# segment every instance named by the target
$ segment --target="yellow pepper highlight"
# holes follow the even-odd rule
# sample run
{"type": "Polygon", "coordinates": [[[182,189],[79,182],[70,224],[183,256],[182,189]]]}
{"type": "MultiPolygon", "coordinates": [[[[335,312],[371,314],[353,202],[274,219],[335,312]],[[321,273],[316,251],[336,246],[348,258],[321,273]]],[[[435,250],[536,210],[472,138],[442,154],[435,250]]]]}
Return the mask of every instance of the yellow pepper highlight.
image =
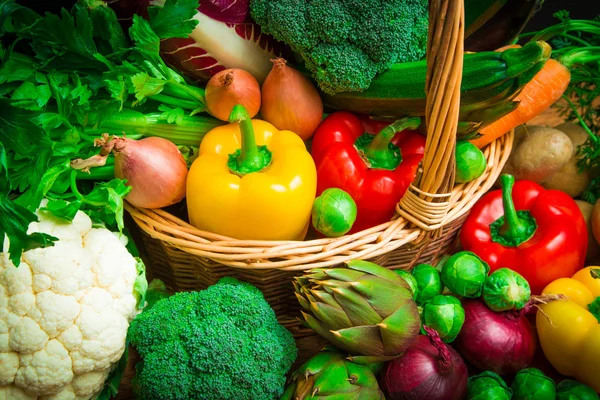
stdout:
{"type": "Polygon", "coordinates": [[[191,224],[199,229],[237,239],[256,240],[302,240],[306,234],[316,191],[316,168],[313,160],[301,138],[293,132],[285,130],[280,131],[266,121],[251,119],[245,109],[239,105],[234,107],[230,119],[231,124],[215,128],[207,133],[200,145],[199,156],[193,163],[188,174],[186,193],[189,220],[191,224]]]}
{"type": "Polygon", "coordinates": [[[566,301],[561,300],[555,301],[542,305],[536,316],[536,323],[539,339],[545,355],[552,365],[563,375],[570,376],[600,392],[600,323],[588,309],[588,305],[600,296],[600,279],[592,278],[591,269],[600,271],[600,267],[588,267],[579,271],[570,278],[563,278],[553,281],[543,290],[542,294],[562,294],[568,297],[566,301]]]}

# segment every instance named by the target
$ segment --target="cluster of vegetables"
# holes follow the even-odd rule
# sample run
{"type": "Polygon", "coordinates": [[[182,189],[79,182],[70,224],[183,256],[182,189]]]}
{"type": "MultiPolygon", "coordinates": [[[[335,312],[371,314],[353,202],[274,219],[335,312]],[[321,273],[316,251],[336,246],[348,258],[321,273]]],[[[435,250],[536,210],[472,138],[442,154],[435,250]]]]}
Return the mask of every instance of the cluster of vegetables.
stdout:
{"type": "Polygon", "coordinates": [[[344,395],[363,399],[530,399],[598,399],[598,355],[597,347],[598,307],[600,288],[599,271],[591,267],[581,270],[572,278],[562,278],[553,282],[538,296],[532,296],[529,284],[519,273],[507,268],[500,268],[490,273],[490,266],[474,253],[464,250],[448,257],[436,266],[421,263],[410,272],[400,270],[392,271],[367,261],[349,261],[345,268],[317,269],[295,280],[296,295],[303,308],[306,323],[335,347],[328,347],[308,361],[296,371],[282,399],[333,398],[344,395]],[[527,317],[537,306],[537,329],[543,351],[553,365],[566,376],[576,377],[578,381],[567,379],[557,385],[539,369],[532,367],[537,342],[534,328],[527,317]],[[503,377],[512,379],[512,386],[508,386],[503,377]]]}
{"type": "MultiPolygon", "coordinates": [[[[286,399],[598,399],[600,376],[600,267],[583,267],[600,254],[599,141],[588,126],[594,127],[594,108],[585,102],[596,93],[600,21],[573,21],[561,13],[561,23],[533,35],[528,43],[465,53],[456,152],[456,183],[468,183],[484,175],[487,162],[481,148],[517,127],[515,146],[498,185],[474,205],[460,233],[461,250],[436,265],[420,264],[411,271],[391,270],[370,262],[354,260],[342,268],[314,269],[294,281],[304,322],[331,344],[286,378],[298,352],[291,333],[281,326],[258,288],[228,277],[205,290],[169,296],[163,283],[146,281],[144,267],[124,232],[123,199],[140,208],[163,208],[185,202],[190,223],[200,229],[236,239],[302,240],[310,234],[336,237],[386,223],[416,175],[426,146],[424,131],[427,27],[427,1],[358,2],[277,0],[213,1],[182,0],[110,1],[79,0],[70,11],[41,15],[10,0],[0,0],[0,375],[0,397],[14,399],[108,399],[116,393],[132,345],[142,360],[137,366],[134,387],[138,397],[150,400],[207,398],[286,399]],[[571,119],[582,124],[520,127],[575,88],[585,95],[571,119]],[[538,341],[546,358],[560,374],[577,379],[555,383],[532,365],[538,341]]],[[[465,0],[466,35],[469,39],[505,3],[498,0],[465,0]]]]}

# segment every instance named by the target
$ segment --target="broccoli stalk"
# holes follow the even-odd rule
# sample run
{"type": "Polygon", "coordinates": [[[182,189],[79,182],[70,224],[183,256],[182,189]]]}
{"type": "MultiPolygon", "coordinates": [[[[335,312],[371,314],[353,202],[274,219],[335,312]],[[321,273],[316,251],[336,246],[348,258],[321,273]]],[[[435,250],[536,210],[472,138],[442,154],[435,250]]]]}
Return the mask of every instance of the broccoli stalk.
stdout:
{"type": "Polygon", "coordinates": [[[395,62],[408,62],[422,59],[426,52],[428,28],[428,0],[391,0],[387,1],[363,0],[251,0],[250,4],[252,18],[261,26],[262,30],[290,46],[293,51],[301,55],[307,68],[322,91],[331,95],[345,91],[358,91],[367,89],[375,75],[389,69],[395,62]]]}
{"type": "Polygon", "coordinates": [[[231,278],[223,278],[216,284],[200,292],[182,292],[160,300],[150,309],[139,314],[130,324],[128,338],[143,360],[137,364],[133,385],[138,397],[147,400],[233,399],[244,400],[258,400],[278,398],[283,392],[285,384],[285,375],[296,358],[297,350],[293,337],[277,320],[273,311],[257,288],[247,283],[243,283],[231,278]]]}

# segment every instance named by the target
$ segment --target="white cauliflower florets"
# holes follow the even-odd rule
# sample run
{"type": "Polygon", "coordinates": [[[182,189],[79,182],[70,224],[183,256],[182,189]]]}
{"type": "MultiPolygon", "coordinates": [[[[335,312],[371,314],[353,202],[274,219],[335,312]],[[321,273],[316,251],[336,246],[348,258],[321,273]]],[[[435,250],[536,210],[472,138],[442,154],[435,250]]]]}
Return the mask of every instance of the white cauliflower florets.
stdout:
{"type": "Polygon", "coordinates": [[[7,239],[0,257],[0,400],[71,400],[90,399],[99,393],[111,369],[124,353],[128,325],[137,313],[134,284],[137,277],[136,262],[117,235],[106,229],[93,228],[89,217],[80,211],[70,224],[38,212],[40,221],[30,224],[28,233],[43,232],[59,238],[52,247],[31,250],[23,253],[20,266],[16,267],[9,259],[7,239]]]}

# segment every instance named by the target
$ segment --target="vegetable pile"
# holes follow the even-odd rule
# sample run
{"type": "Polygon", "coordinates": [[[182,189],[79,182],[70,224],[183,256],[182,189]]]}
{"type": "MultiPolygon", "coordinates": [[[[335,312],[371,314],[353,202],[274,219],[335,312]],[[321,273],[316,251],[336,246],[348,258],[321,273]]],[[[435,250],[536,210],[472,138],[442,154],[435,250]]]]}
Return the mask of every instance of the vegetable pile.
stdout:
{"type": "MultiPolygon", "coordinates": [[[[600,387],[600,173],[598,78],[600,74],[600,21],[570,19],[566,11],[556,14],[560,22],[539,32],[520,33],[539,1],[521,5],[512,0],[464,0],[466,46],[476,50],[464,53],[456,144],[451,162],[456,188],[472,194],[494,166],[485,146],[515,129],[514,144],[495,187],[475,202],[457,234],[461,241],[446,254],[414,261],[408,270],[356,258],[351,250],[308,271],[294,265],[295,276],[282,290],[295,291],[296,304],[269,304],[260,290],[244,280],[246,272],[222,278],[209,287],[172,294],[169,280],[148,282],[124,210],[163,210],[159,215],[174,214],[211,238],[232,247],[274,241],[281,261],[292,260],[287,251],[299,241],[310,240],[310,250],[361,243],[362,237],[377,235],[397,217],[397,206],[422,171],[422,162],[436,138],[426,138],[427,41],[430,22],[428,1],[218,0],[77,0],[72,7],[51,13],[23,6],[15,0],[0,1],[0,399],[106,400],[117,395],[129,359],[134,394],[145,400],[224,399],[260,400],[345,399],[431,400],[466,399],[599,399],[600,387]],[[317,354],[301,354],[308,329],[328,344],[317,354]],[[297,324],[289,332],[278,314],[287,306],[297,311],[297,324]],[[543,119],[552,105],[562,116],[560,123],[543,119]],[[487,46],[480,39],[495,31],[487,46]]],[[[274,278],[259,264],[266,283],[290,276],[291,268],[274,278]]]]}

